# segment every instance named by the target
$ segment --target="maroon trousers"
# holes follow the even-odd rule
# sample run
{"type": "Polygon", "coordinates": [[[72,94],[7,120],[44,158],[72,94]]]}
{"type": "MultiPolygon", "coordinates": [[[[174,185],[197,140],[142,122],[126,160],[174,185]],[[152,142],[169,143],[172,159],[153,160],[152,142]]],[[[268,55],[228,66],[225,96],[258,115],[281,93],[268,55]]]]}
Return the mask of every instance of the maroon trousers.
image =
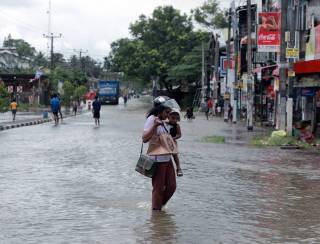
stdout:
{"type": "Polygon", "coordinates": [[[152,179],[152,184],[153,188],[152,193],[152,208],[155,209],[160,210],[168,201],[171,198],[175,191],[176,187],[176,182],[175,171],[173,165],[171,161],[167,162],[160,162],[157,164],[157,168],[155,174],[152,179]]]}

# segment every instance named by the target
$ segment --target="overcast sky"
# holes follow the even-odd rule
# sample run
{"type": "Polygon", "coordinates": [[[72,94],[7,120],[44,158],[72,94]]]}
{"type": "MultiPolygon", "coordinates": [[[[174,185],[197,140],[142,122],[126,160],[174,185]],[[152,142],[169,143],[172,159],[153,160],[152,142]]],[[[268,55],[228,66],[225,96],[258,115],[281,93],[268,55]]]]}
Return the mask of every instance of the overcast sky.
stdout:
{"type": "MultiPolygon", "coordinates": [[[[150,16],[156,6],[171,5],[185,13],[201,5],[205,0],[89,0],[51,0],[51,29],[54,34],[62,34],[61,38],[55,40],[55,51],[63,53],[67,57],[75,53],[73,49],[78,49],[88,50],[87,54],[96,59],[101,60],[107,54],[110,49],[110,44],[114,41],[120,38],[129,36],[128,28],[131,23],[138,19],[139,15],[144,14],[150,16]]],[[[37,49],[47,52],[47,41],[42,35],[48,33],[48,12],[49,0],[0,0],[0,41],[1,47],[4,37],[11,33],[13,38],[23,38],[37,49]]],[[[231,0],[221,0],[221,7],[227,7],[231,0]]]]}

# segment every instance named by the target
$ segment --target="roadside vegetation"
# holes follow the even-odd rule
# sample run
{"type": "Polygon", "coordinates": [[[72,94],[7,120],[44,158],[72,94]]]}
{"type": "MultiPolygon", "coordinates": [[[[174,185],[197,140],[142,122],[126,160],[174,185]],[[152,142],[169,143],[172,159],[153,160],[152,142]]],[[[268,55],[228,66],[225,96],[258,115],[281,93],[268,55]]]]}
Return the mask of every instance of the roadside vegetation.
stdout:
{"type": "Polygon", "coordinates": [[[220,144],[224,144],[225,142],[225,137],[223,136],[219,136],[215,135],[213,136],[209,136],[202,138],[202,140],[201,141],[205,143],[211,143],[220,144]]]}

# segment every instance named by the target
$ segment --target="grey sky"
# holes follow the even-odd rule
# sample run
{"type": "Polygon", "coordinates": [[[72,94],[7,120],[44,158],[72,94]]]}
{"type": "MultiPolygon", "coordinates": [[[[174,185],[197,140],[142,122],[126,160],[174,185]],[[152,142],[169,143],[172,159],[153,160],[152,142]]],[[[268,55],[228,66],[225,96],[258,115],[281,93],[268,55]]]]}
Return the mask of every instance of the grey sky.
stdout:
{"type": "MultiPolygon", "coordinates": [[[[62,33],[62,38],[55,40],[55,50],[61,52],[67,57],[75,53],[73,49],[79,49],[88,50],[88,54],[94,58],[102,60],[110,49],[110,44],[114,41],[120,38],[129,36],[128,25],[136,20],[140,14],[150,15],[156,6],[171,5],[183,12],[189,13],[190,9],[200,6],[204,0],[106,0],[51,0],[52,12],[51,24],[52,30],[55,34],[62,33]]],[[[48,15],[47,13],[49,0],[0,0],[0,43],[10,33],[15,38],[23,38],[39,50],[47,51],[47,40],[42,36],[48,32],[48,15]]],[[[223,0],[221,3],[222,7],[227,7],[231,0],[223,0]]]]}

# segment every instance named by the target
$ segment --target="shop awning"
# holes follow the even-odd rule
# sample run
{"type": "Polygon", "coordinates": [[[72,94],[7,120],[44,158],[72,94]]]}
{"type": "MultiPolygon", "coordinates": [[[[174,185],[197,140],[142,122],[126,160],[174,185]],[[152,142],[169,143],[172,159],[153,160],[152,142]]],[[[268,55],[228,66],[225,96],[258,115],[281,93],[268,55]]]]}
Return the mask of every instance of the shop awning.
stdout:
{"type": "Polygon", "coordinates": [[[315,73],[320,73],[320,59],[316,60],[304,61],[299,61],[295,63],[294,64],[294,70],[296,74],[300,74],[315,73]]]}

